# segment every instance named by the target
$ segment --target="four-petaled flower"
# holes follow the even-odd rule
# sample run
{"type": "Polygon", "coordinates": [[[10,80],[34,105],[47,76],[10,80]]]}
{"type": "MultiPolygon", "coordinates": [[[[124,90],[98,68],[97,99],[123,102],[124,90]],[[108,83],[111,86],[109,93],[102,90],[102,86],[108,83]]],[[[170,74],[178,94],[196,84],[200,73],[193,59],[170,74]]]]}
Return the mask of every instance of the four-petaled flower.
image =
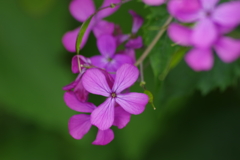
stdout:
{"type": "Polygon", "coordinates": [[[135,66],[128,64],[124,64],[117,70],[116,75],[114,82],[108,82],[105,76],[102,72],[97,69],[90,69],[86,71],[82,78],[83,80],[83,85],[87,91],[91,93],[108,97],[105,102],[104,102],[93,111],[91,115],[91,123],[97,126],[100,130],[104,130],[108,129],[113,125],[114,119],[114,114],[115,106],[118,105],[122,107],[125,111],[131,114],[139,114],[143,112],[145,108],[145,106],[148,102],[148,97],[146,94],[133,92],[129,93],[120,93],[132,85],[137,79],[139,75],[139,71],[135,66]]]}
{"type": "Polygon", "coordinates": [[[180,21],[185,22],[196,22],[194,26],[191,28],[174,23],[169,26],[168,31],[169,37],[175,42],[180,45],[187,46],[193,46],[193,48],[186,54],[185,59],[187,63],[193,70],[198,71],[210,70],[212,68],[214,61],[214,57],[212,52],[212,48],[214,49],[221,60],[227,63],[233,62],[235,60],[240,56],[240,40],[236,40],[232,38],[223,36],[224,34],[230,31],[237,26],[240,22],[240,17],[235,15],[240,15],[240,2],[231,2],[223,3],[217,6],[216,5],[220,0],[171,0],[168,4],[168,9],[171,14],[180,21]]]}

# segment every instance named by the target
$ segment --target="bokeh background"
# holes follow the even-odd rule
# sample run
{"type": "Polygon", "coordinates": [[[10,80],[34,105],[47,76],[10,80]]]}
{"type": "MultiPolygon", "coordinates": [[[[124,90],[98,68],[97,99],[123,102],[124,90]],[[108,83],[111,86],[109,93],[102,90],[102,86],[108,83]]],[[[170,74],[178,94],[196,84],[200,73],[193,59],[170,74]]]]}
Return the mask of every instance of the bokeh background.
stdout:
{"type": "MultiPolygon", "coordinates": [[[[173,160],[240,160],[240,90],[239,79],[235,77],[234,82],[222,89],[215,88],[206,94],[191,88],[190,83],[185,83],[183,77],[190,78],[193,73],[182,60],[179,65],[169,73],[163,85],[154,79],[151,67],[146,59],[145,76],[148,89],[153,92],[155,105],[158,109],[153,111],[151,104],[147,106],[143,114],[131,117],[130,123],[121,130],[114,128],[115,138],[108,146],[95,146],[90,143],[95,139],[97,130],[94,126],[82,140],[75,140],[68,134],[68,119],[73,115],[78,113],[68,108],[64,103],[62,87],[75,79],[76,75],[72,74],[70,69],[72,54],[67,52],[61,44],[61,39],[64,33],[81,25],[70,14],[68,10],[69,0],[1,0],[0,5],[0,104],[0,160],[88,160],[92,159],[103,160],[111,160],[116,159],[123,160],[144,160],[148,159],[173,160]],[[175,95],[174,87],[178,87],[179,91],[175,95]],[[186,95],[184,90],[190,90],[186,95]]],[[[106,19],[119,24],[125,33],[131,32],[132,19],[127,10],[132,9],[144,17],[149,13],[149,9],[145,7],[143,3],[137,1],[133,1],[123,5],[116,13],[106,19]]],[[[95,37],[91,34],[88,42],[81,53],[88,57],[98,54],[95,37]]],[[[103,99],[93,96],[89,98],[97,104],[101,103],[103,99]]],[[[131,90],[143,92],[137,83],[131,90]]],[[[95,0],[97,6],[101,5],[102,0],[95,0]]],[[[225,74],[220,70],[219,74],[225,74]]],[[[195,79],[191,79],[193,84],[195,79]]]]}

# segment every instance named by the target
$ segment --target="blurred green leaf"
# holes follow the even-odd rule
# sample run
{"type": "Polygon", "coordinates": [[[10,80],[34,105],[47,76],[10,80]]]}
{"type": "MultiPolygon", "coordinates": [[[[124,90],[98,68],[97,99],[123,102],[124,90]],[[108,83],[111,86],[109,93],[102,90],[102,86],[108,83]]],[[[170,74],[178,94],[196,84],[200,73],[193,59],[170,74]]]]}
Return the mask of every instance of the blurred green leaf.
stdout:
{"type": "Polygon", "coordinates": [[[188,48],[184,47],[182,47],[178,49],[172,56],[170,63],[170,67],[171,69],[177,66],[177,65],[182,59],[186,52],[187,52],[188,48]]]}
{"type": "Polygon", "coordinates": [[[227,87],[235,85],[240,76],[240,60],[238,60],[232,63],[228,64],[227,64],[223,62],[217,57],[215,57],[214,67],[210,71],[200,72],[196,72],[191,69],[183,60],[180,62],[178,66],[171,70],[171,71],[166,78],[161,87],[162,87],[160,91],[160,97],[161,102],[165,103],[172,101],[173,99],[186,97],[191,95],[195,90],[200,90],[203,95],[205,95],[211,91],[217,89],[221,89],[219,90],[224,91],[227,87]]]}
{"type": "MultiPolygon", "coordinates": [[[[151,64],[153,71],[155,77],[158,78],[160,74],[160,78],[160,79],[164,79],[170,67],[169,67],[172,55],[175,53],[178,46],[171,46],[172,42],[168,37],[169,36],[165,33],[160,39],[151,51],[149,55],[151,64]]],[[[147,16],[147,22],[145,26],[144,35],[145,45],[149,45],[163,26],[163,25],[169,16],[165,5],[163,5],[158,7],[154,7],[150,9],[151,13],[147,16]]]]}
{"type": "Polygon", "coordinates": [[[77,37],[76,44],[76,49],[78,55],[80,52],[80,46],[84,35],[91,21],[93,16],[90,16],[85,22],[84,21],[82,25],[81,25],[79,33],[77,37]]]}

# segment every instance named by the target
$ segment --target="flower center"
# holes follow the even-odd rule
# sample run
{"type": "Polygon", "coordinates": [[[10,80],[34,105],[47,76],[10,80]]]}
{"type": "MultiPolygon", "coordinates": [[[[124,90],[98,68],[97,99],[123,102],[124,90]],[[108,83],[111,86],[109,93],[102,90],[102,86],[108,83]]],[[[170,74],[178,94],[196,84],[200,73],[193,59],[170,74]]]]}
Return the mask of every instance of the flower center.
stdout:
{"type": "Polygon", "coordinates": [[[208,11],[204,14],[206,14],[206,17],[210,17],[212,13],[210,12],[212,11],[208,11]]]}
{"type": "Polygon", "coordinates": [[[114,59],[111,58],[107,58],[107,61],[110,62],[114,59]]]}
{"type": "Polygon", "coordinates": [[[111,93],[111,97],[114,98],[117,96],[116,93],[112,92],[114,93],[111,93]]]}

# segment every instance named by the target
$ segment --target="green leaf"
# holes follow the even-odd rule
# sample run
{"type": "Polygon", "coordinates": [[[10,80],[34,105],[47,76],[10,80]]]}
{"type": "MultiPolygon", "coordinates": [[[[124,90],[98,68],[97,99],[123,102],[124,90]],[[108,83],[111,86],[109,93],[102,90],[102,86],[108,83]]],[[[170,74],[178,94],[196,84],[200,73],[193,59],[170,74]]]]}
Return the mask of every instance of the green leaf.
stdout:
{"type": "Polygon", "coordinates": [[[171,59],[170,66],[171,69],[175,67],[176,67],[176,66],[182,59],[186,52],[187,52],[188,48],[184,47],[182,47],[178,49],[173,55],[171,59]]]}
{"type": "Polygon", "coordinates": [[[149,103],[153,103],[153,97],[152,93],[148,90],[144,90],[144,93],[148,95],[149,99],[149,103]]]}
{"type": "Polygon", "coordinates": [[[78,55],[80,52],[80,46],[84,35],[90,23],[93,16],[93,15],[89,17],[81,26],[79,33],[77,37],[76,44],[76,49],[78,55]]]}
{"type": "MultiPolygon", "coordinates": [[[[167,34],[165,32],[164,34],[153,48],[150,53],[149,55],[150,61],[153,71],[155,78],[159,78],[163,80],[171,68],[170,66],[171,62],[172,56],[176,51],[179,47],[180,46],[173,46],[170,44],[174,43],[169,39],[167,34]]],[[[145,43],[146,45],[150,45],[155,37],[162,28],[166,20],[168,19],[169,15],[164,4],[162,6],[151,8],[151,13],[147,18],[147,24],[143,27],[145,27],[144,34],[145,43]]]]}
{"type": "Polygon", "coordinates": [[[154,105],[153,100],[154,98],[152,93],[148,90],[144,90],[144,92],[147,96],[148,94],[149,100],[149,102],[152,106],[155,111],[156,107],[154,105]]]}
{"type": "MultiPolygon", "coordinates": [[[[204,95],[215,89],[225,90],[228,87],[236,84],[237,80],[240,76],[240,64],[239,60],[235,62],[228,64],[224,63],[215,55],[214,66],[210,71],[198,72],[193,71],[183,60],[183,58],[189,48],[184,47],[176,45],[171,45],[175,43],[171,41],[166,33],[165,33],[157,43],[150,53],[149,55],[150,63],[152,67],[155,79],[161,80],[161,89],[159,93],[160,95],[159,101],[162,103],[169,102],[174,99],[181,97],[186,97],[192,94],[195,90],[199,90],[204,95]]],[[[163,6],[154,7],[150,8],[150,13],[147,17],[147,24],[145,25],[144,36],[145,44],[148,45],[150,44],[163,25],[169,15],[164,4],[163,6]]],[[[238,28],[234,32],[234,36],[239,32],[238,28]]]]}

